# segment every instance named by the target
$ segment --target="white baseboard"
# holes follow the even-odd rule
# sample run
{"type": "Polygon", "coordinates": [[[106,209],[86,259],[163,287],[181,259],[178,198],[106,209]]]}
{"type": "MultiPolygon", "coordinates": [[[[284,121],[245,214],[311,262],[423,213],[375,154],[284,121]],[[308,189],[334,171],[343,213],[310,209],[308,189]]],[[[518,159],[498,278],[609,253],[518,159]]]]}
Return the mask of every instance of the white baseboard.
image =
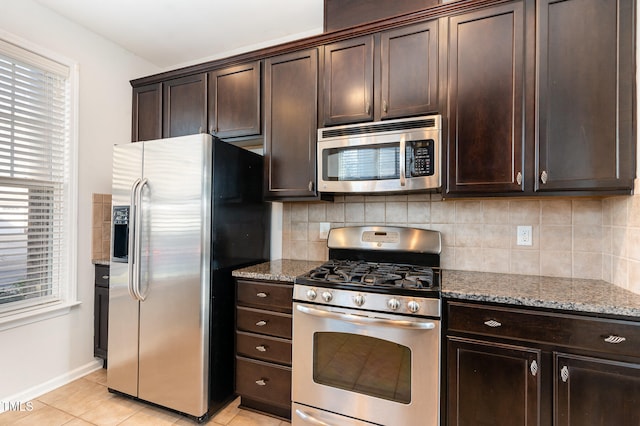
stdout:
{"type": "Polygon", "coordinates": [[[44,394],[82,377],[103,367],[103,362],[97,359],[93,361],[38,385],[32,387],[21,392],[2,399],[0,402],[0,413],[6,411],[12,404],[19,403],[24,404],[35,399],[44,394]]]}

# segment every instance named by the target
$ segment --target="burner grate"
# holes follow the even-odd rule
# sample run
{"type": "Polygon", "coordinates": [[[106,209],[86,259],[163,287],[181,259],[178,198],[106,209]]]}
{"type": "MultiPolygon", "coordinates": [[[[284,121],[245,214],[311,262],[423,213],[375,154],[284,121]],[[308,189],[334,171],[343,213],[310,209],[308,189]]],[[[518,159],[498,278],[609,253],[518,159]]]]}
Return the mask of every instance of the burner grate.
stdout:
{"type": "Polygon", "coordinates": [[[356,260],[331,260],[306,274],[308,278],[313,281],[341,284],[354,284],[392,289],[397,288],[417,290],[428,290],[437,285],[432,268],[416,265],[388,263],[379,263],[356,260]]]}

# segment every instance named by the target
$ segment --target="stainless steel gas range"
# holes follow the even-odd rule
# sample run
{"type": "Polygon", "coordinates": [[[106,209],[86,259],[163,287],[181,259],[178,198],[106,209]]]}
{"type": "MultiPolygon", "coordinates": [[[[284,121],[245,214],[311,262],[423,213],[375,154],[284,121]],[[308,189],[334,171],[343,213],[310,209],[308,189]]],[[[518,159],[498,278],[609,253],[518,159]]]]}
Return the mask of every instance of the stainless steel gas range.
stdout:
{"type": "Polygon", "coordinates": [[[441,248],[440,232],[413,228],[365,226],[332,229],[328,236],[329,261],[295,280],[293,312],[292,425],[411,425],[438,426],[440,417],[440,324],[441,312],[439,263],[441,248]]]}

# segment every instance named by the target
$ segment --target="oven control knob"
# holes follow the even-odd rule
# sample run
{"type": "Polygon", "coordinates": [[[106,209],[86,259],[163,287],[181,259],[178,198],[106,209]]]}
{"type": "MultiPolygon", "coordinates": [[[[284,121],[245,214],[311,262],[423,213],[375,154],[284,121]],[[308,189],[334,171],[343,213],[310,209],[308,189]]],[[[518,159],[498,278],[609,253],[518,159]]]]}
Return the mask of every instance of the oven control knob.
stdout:
{"type": "Polygon", "coordinates": [[[316,296],[317,298],[317,293],[315,289],[309,289],[308,291],[307,289],[306,295],[309,300],[315,300],[316,296]]]}
{"type": "Polygon", "coordinates": [[[408,308],[411,313],[415,313],[419,311],[420,309],[420,305],[418,302],[411,300],[413,301],[409,301],[407,305],[408,308]]]}
{"type": "Polygon", "coordinates": [[[354,304],[360,307],[361,306],[365,303],[365,299],[364,295],[360,294],[356,294],[358,295],[353,296],[353,300],[354,304]]]}
{"type": "Polygon", "coordinates": [[[401,303],[400,302],[397,298],[392,298],[387,301],[387,307],[391,310],[395,311],[396,310],[400,307],[401,303]]]}
{"type": "Polygon", "coordinates": [[[322,297],[325,302],[328,303],[332,301],[333,297],[332,293],[328,291],[324,291],[322,294],[322,297]]]}

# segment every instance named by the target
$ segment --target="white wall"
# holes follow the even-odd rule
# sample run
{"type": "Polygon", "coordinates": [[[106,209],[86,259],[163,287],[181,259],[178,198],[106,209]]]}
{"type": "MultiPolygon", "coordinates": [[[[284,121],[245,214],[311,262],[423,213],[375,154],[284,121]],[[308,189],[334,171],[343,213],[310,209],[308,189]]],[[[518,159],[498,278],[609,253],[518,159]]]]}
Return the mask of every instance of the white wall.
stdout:
{"type": "Polygon", "coordinates": [[[158,72],[157,67],[137,57],[114,44],[57,15],[31,0],[0,0],[0,30],[73,60],[79,64],[78,160],[78,257],[77,261],[78,297],[82,304],[72,309],[69,314],[0,332],[0,401],[21,399],[27,400],[97,366],[93,354],[93,266],[91,262],[91,193],[111,193],[112,144],[130,142],[131,126],[131,88],[128,80],[158,72]]]}

